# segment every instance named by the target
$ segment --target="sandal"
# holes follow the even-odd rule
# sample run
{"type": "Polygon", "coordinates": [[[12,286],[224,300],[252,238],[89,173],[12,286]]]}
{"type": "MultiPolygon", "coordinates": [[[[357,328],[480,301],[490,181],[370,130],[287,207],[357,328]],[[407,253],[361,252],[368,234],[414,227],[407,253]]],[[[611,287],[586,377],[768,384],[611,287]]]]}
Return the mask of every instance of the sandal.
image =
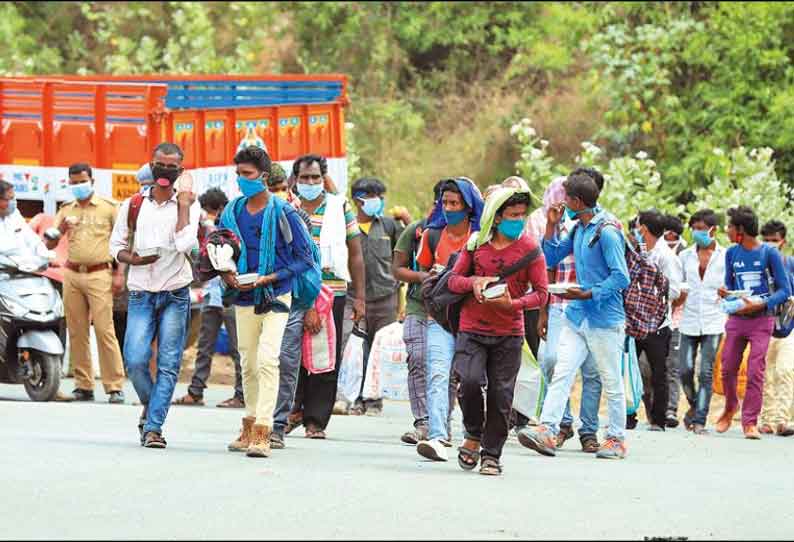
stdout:
{"type": "Polygon", "coordinates": [[[459,466],[464,470],[469,471],[473,470],[477,465],[480,459],[480,450],[471,450],[462,446],[458,448],[459,453],[457,458],[459,466]]]}
{"type": "Polygon", "coordinates": [[[480,471],[480,474],[485,475],[497,476],[502,474],[502,467],[497,459],[489,456],[487,456],[482,459],[480,471]]]}
{"type": "Polygon", "coordinates": [[[307,427],[305,431],[305,438],[314,439],[325,439],[326,437],[324,430],[311,426],[313,427],[307,427]]]}
{"type": "Polygon", "coordinates": [[[289,414],[287,423],[285,427],[285,434],[289,434],[295,429],[303,424],[303,412],[298,412],[289,414]]]}
{"type": "Polygon", "coordinates": [[[245,408],[245,403],[237,397],[235,396],[215,405],[219,408],[245,408]]]}
{"type": "Polygon", "coordinates": [[[188,406],[204,406],[204,402],[203,397],[196,397],[188,393],[182,397],[177,399],[172,402],[173,405],[188,406]]]}

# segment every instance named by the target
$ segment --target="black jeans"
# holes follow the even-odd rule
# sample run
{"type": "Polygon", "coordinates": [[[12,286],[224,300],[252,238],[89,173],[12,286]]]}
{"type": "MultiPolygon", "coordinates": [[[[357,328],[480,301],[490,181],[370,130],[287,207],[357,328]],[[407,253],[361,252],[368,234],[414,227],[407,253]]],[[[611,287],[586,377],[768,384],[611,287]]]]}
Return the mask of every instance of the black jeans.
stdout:
{"type": "Polygon", "coordinates": [[[193,397],[202,397],[211,369],[217,339],[221,325],[225,324],[229,339],[229,353],[233,360],[235,368],[235,397],[244,401],[242,382],[241,361],[238,349],[235,313],[233,307],[225,309],[218,307],[211,307],[202,311],[201,327],[198,342],[198,351],[195,363],[195,368],[191,384],[187,390],[193,397]]]}
{"type": "Polygon", "coordinates": [[[651,389],[646,388],[643,398],[650,423],[665,428],[666,411],[669,399],[669,388],[667,376],[667,358],[669,351],[671,336],[671,331],[668,326],[653,334],[649,335],[644,339],[636,341],[637,353],[638,358],[644,352],[651,370],[651,389]]]}
{"type": "Polygon", "coordinates": [[[293,406],[293,412],[303,411],[303,419],[306,426],[312,425],[323,430],[327,427],[332,413],[336,397],[338,375],[342,354],[342,328],[346,298],[342,296],[334,297],[333,312],[336,334],[336,361],[334,371],[320,374],[309,374],[303,366],[301,366],[293,406]]]}
{"type": "Polygon", "coordinates": [[[483,455],[499,459],[508,434],[508,426],[516,379],[520,366],[524,337],[494,337],[464,332],[460,332],[457,337],[453,366],[460,383],[458,390],[459,403],[461,408],[466,439],[480,441],[483,455]],[[482,385],[487,378],[486,398],[483,402],[482,385]]]}

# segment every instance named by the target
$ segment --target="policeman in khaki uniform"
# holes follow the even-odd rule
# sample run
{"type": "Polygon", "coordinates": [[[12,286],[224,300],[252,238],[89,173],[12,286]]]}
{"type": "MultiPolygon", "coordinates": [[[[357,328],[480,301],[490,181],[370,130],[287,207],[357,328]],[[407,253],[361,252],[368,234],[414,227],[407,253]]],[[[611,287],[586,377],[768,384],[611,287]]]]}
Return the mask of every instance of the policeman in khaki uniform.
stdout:
{"type": "Polygon", "coordinates": [[[114,329],[113,314],[113,296],[124,288],[123,268],[113,272],[109,246],[109,241],[117,216],[117,205],[110,200],[95,195],[91,168],[88,164],[78,163],[69,167],[69,185],[76,200],[61,206],[54,221],[54,228],[45,233],[46,248],[53,249],[62,235],[68,236],[68,258],[65,264],[63,287],[63,298],[70,345],[70,357],[75,377],[74,401],[92,401],[94,397],[94,378],[89,341],[89,326],[93,320],[97,342],[102,381],[110,403],[123,403],[125,399],[122,390],[125,377],[120,349],[114,329]]]}

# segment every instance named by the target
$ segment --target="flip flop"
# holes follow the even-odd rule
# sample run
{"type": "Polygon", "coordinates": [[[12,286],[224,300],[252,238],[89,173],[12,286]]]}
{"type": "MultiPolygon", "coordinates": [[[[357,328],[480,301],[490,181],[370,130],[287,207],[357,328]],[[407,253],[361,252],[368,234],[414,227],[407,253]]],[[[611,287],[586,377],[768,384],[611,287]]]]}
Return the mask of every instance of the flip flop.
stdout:
{"type": "Polygon", "coordinates": [[[469,471],[473,470],[477,465],[480,459],[480,450],[471,450],[462,446],[458,448],[459,453],[457,458],[459,466],[464,470],[469,471]],[[465,460],[465,458],[473,460],[473,463],[470,463],[465,460]]]}

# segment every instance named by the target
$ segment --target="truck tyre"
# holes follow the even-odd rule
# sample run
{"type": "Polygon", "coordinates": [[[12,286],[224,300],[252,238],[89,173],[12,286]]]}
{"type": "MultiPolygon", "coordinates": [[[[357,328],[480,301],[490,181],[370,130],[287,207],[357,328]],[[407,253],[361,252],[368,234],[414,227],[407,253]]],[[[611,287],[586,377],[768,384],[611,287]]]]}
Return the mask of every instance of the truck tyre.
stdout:
{"type": "Polygon", "coordinates": [[[33,375],[24,381],[24,386],[29,397],[34,401],[49,401],[54,399],[59,389],[60,384],[61,362],[60,356],[32,350],[30,363],[33,371],[33,375]]]}

